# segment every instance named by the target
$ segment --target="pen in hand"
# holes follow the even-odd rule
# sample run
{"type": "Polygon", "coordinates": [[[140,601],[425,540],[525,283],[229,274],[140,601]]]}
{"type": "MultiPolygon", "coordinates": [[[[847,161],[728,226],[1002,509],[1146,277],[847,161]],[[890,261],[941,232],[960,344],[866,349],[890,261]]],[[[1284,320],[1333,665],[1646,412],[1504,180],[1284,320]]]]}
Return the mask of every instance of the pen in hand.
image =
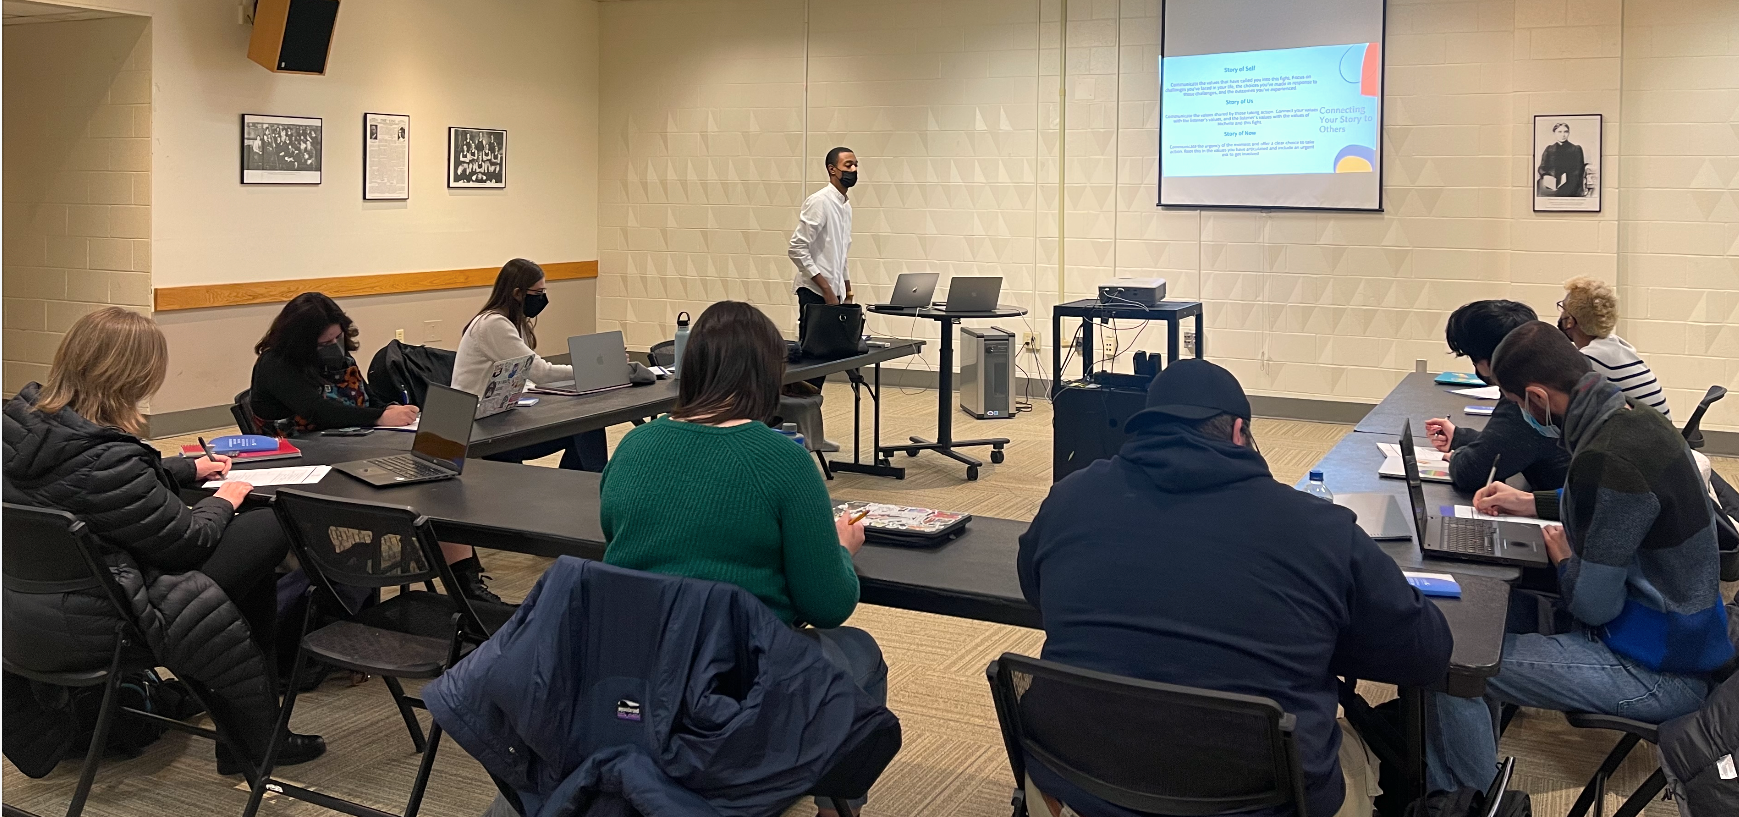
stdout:
{"type": "Polygon", "coordinates": [[[214,451],[202,436],[196,438],[207,459],[216,462],[215,458],[214,451]]]}
{"type": "Polygon", "coordinates": [[[401,388],[402,405],[408,406],[413,404],[407,390],[401,388]]]}
{"type": "Polygon", "coordinates": [[[1496,482],[1496,474],[1498,469],[1498,465],[1501,459],[1501,454],[1494,457],[1494,461],[1486,484],[1488,486],[1496,482]]]}

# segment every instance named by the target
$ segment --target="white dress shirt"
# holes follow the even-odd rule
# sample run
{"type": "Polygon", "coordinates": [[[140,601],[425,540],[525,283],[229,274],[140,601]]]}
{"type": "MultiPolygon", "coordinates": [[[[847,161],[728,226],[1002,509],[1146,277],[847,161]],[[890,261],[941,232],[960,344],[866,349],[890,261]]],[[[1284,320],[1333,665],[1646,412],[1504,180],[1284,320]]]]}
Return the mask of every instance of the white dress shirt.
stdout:
{"type": "Polygon", "coordinates": [[[847,279],[847,262],[852,236],[852,210],[848,199],[831,183],[808,197],[801,208],[799,222],[790,239],[788,255],[797,267],[794,283],[796,289],[806,288],[818,294],[823,294],[812,278],[821,275],[836,299],[844,300],[847,279]]]}

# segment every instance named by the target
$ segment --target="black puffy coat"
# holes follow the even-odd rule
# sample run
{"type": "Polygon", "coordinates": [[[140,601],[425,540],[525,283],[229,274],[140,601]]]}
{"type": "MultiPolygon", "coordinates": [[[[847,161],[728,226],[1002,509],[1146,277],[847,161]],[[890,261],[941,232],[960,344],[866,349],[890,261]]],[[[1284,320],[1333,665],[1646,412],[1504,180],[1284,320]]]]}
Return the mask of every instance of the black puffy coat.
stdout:
{"type": "MultiPolygon", "coordinates": [[[[1661,725],[1659,732],[1659,754],[1682,813],[1695,817],[1728,817],[1739,813],[1739,777],[1735,777],[1735,761],[1739,759],[1739,672],[1734,672],[1713,690],[1698,711],[1661,725]]],[[[1729,638],[1739,647],[1739,593],[1727,606],[1729,638]]]]}
{"type": "MultiPolygon", "coordinates": [[[[84,521],[104,548],[104,557],[128,597],[156,663],[210,690],[214,710],[252,750],[263,746],[276,713],[276,691],[264,656],[254,644],[244,617],[210,578],[197,571],[218,543],[234,510],[226,500],[207,497],[189,508],[176,491],[196,479],[193,462],[179,458],[164,459],[147,443],[118,429],[98,426],[67,408],[51,416],[34,409],[41,388],[32,382],[3,407],[4,501],[67,511],[84,521]]],[[[22,667],[40,672],[80,671],[106,667],[112,655],[117,616],[107,598],[94,592],[57,594],[3,594],[5,657],[22,667]]]]}

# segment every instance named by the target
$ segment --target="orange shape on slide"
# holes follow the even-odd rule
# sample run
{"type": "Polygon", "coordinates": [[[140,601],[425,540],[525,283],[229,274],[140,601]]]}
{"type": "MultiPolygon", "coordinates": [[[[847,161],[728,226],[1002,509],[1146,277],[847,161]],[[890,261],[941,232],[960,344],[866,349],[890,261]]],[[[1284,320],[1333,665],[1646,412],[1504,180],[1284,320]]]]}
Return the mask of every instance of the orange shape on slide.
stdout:
{"type": "Polygon", "coordinates": [[[1369,43],[1364,54],[1361,75],[1361,95],[1377,97],[1380,89],[1381,70],[1380,43],[1369,43]]]}

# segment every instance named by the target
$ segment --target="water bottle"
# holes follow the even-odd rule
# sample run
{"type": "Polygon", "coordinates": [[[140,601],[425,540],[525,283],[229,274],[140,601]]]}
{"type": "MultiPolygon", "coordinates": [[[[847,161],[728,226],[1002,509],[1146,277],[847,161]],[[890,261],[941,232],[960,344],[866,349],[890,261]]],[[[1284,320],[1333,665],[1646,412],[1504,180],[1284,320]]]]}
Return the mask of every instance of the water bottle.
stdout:
{"type": "Polygon", "coordinates": [[[677,317],[673,352],[674,356],[673,363],[673,377],[680,377],[680,365],[685,347],[690,331],[690,322],[689,313],[685,311],[679,313],[677,317]]]}
{"type": "Polygon", "coordinates": [[[787,422],[782,424],[777,431],[791,439],[801,447],[807,449],[805,437],[800,432],[797,424],[793,422],[787,422]]]}
{"type": "Polygon", "coordinates": [[[1303,492],[1333,503],[1333,494],[1326,486],[1323,473],[1319,470],[1311,470],[1309,474],[1307,485],[1303,488],[1303,492]]]}

